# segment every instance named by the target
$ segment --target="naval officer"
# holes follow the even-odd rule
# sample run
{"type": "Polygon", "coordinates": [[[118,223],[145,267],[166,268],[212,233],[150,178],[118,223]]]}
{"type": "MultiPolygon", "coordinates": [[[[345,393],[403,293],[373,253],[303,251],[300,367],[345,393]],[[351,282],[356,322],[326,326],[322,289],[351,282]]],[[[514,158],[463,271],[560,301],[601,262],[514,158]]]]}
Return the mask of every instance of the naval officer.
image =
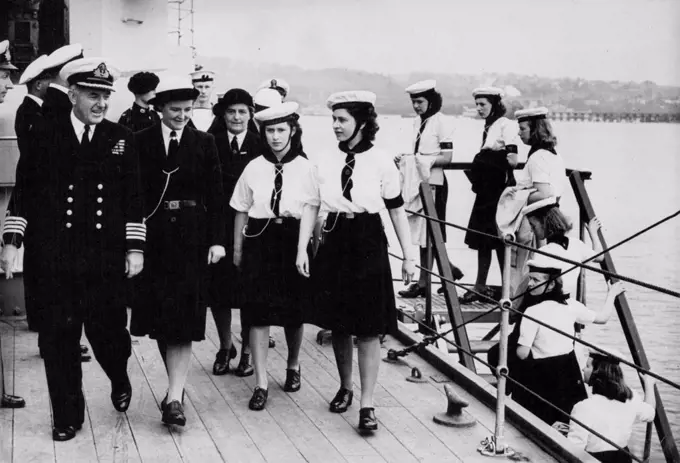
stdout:
{"type": "Polygon", "coordinates": [[[71,44],[62,47],[56,50],[49,55],[45,65],[45,71],[50,78],[49,86],[46,92],[42,111],[45,118],[50,118],[67,115],[71,112],[72,104],[69,95],[68,83],[62,79],[60,72],[65,65],[70,62],[83,57],[83,47],[79,44],[71,44]]]}
{"type": "MultiPolygon", "coordinates": [[[[13,88],[10,76],[12,71],[18,70],[10,61],[11,57],[9,51],[9,40],[0,41],[0,104],[4,101],[5,96],[8,91],[13,88]]],[[[22,398],[5,393],[4,382],[4,372],[1,352],[0,348],[0,408],[21,408],[25,406],[25,402],[22,398]]],[[[6,268],[3,265],[3,270],[6,268]]]]}
{"type": "Polygon", "coordinates": [[[214,89],[214,84],[215,72],[204,70],[197,70],[191,74],[192,83],[194,88],[198,91],[198,96],[194,103],[191,121],[196,129],[203,131],[207,131],[211,126],[214,117],[213,110],[212,96],[214,89]]]}
{"type": "Polygon", "coordinates": [[[129,91],[134,94],[135,100],[132,107],[123,112],[118,123],[128,128],[133,132],[137,132],[156,124],[161,121],[158,115],[150,104],[150,100],[155,97],[155,90],[159,83],[159,78],[156,74],[149,72],[139,72],[132,76],[129,81],[127,86],[129,91]]]}
{"type": "Polygon", "coordinates": [[[41,300],[45,306],[40,335],[52,408],[54,441],[71,440],[83,424],[85,408],[82,386],[79,340],[84,326],[96,358],[111,382],[111,400],[116,411],[125,412],[130,404],[132,390],[127,371],[127,361],[131,352],[131,342],[127,328],[127,313],[122,299],[125,277],[132,278],[143,268],[146,229],[143,221],[138,162],[133,149],[131,131],[105,119],[116,74],[104,58],[76,59],[63,68],[60,78],[69,85],[69,97],[74,110],[50,121],[41,121],[31,130],[31,147],[18,161],[16,185],[10,200],[3,236],[6,245],[0,262],[6,273],[10,270],[26,232],[31,229],[34,242],[40,246],[41,266],[45,269],[41,300]]]}

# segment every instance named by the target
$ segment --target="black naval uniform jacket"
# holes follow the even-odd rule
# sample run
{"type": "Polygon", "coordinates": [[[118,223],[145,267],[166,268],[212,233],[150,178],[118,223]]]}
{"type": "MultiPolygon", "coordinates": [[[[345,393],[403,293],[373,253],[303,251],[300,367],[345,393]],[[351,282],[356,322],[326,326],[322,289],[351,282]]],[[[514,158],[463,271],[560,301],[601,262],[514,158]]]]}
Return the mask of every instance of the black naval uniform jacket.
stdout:
{"type": "Polygon", "coordinates": [[[132,107],[124,111],[119,119],[118,123],[128,128],[134,133],[152,126],[160,122],[160,118],[154,110],[149,108],[143,108],[134,102],[132,107]]]}
{"type": "Polygon", "coordinates": [[[20,154],[26,150],[27,148],[28,135],[31,129],[38,119],[42,117],[42,106],[29,96],[25,96],[23,101],[17,110],[15,120],[15,131],[17,138],[20,154]]]}
{"type": "Polygon", "coordinates": [[[29,150],[20,157],[17,168],[16,184],[9,202],[3,234],[4,242],[20,247],[25,237],[39,254],[41,264],[36,276],[40,281],[40,299],[46,310],[80,306],[85,302],[105,307],[116,305],[120,298],[125,277],[125,252],[132,250],[145,251],[146,228],[143,222],[143,206],[140,185],[139,165],[132,141],[132,133],[124,127],[106,120],[96,125],[87,149],[82,149],[69,115],[47,121],[39,121],[30,132],[31,142],[29,150]]]}
{"type": "Polygon", "coordinates": [[[49,86],[46,92],[42,108],[42,115],[46,118],[68,117],[72,109],[72,104],[67,94],[61,90],[52,86],[49,86]]]}

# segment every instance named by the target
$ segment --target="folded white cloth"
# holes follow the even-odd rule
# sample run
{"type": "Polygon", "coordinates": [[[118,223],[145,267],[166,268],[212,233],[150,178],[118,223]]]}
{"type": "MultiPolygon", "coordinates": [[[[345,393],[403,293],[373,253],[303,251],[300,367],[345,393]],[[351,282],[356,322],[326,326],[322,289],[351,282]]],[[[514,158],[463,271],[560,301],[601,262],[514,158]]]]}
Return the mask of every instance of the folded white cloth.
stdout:
{"type": "MultiPolygon", "coordinates": [[[[399,162],[399,167],[402,190],[402,196],[404,200],[406,209],[422,213],[424,209],[420,195],[420,186],[423,181],[429,181],[431,169],[435,160],[433,156],[411,155],[403,155],[399,162]]],[[[422,217],[413,214],[407,213],[408,220],[411,234],[412,243],[424,247],[426,244],[426,220],[422,217]]]]}

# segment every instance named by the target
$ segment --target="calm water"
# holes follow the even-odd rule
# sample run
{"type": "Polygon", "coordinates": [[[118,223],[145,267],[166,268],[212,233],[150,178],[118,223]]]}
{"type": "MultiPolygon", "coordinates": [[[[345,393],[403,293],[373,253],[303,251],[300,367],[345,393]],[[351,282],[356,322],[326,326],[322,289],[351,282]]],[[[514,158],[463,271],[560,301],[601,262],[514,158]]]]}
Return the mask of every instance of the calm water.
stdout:
{"type": "MultiPolygon", "coordinates": [[[[675,185],[680,176],[680,125],[662,124],[619,124],[556,122],[555,127],[559,141],[558,149],[568,167],[592,171],[593,179],[586,185],[596,211],[603,223],[603,232],[610,246],[676,210],[680,207],[680,189],[675,185]]],[[[680,326],[676,322],[680,307],[678,300],[627,283],[627,295],[653,371],[680,383],[680,326]]],[[[676,218],[614,251],[613,256],[618,271],[622,274],[676,290],[680,290],[680,219],[676,218]]],[[[305,149],[312,160],[321,160],[335,144],[329,117],[308,116],[301,119],[305,149]]],[[[394,153],[409,152],[413,120],[396,117],[382,117],[376,144],[394,153]]],[[[464,174],[457,172],[447,172],[450,188],[448,220],[466,226],[474,198],[464,174]]],[[[454,143],[454,161],[471,161],[481,142],[481,121],[460,118],[456,120],[457,134],[454,143]]],[[[606,347],[614,347],[628,355],[626,343],[617,319],[613,318],[607,326],[587,328],[585,339],[606,347]]],[[[466,280],[473,278],[476,270],[474,254],[462,244],[463,232],[450,231],[447,245],[452,260],[465,263],[466,280]]],[[[680,440],[680,392],[662,383],[659,387],[670,421],[674,424],[674,437],[680,440]]],[[[21,100],[19,91],[9,93],[7,104],[0,105],[0,136],[13,134],[13,110],[21,100]]],[[[588,275],[588,305],[597,306],[603,302],[606,288],[602,275],[588,275]]],[[[563,203],[563,208],[571,218],[579,217],[576,204],[571,194],[563,203]]],[[[644,427],[639,425],[632,448],[640,451],[644,427]]],[[[124,107],[124,103],[115,105],[109,116],[115,120],[124,107]]],[[[629,383],[640,391],[639,383],[632,372],[626,372],[629,383]]],[[[493,264],[490,282],[499,283],[498,270],[493,264]]],[[[662,461],[655,436],[656,453],[652,461],[662,461]]],[[[527,149],[520,148],[520,159],[525,161],[527,149]]]]}
{"type": "MultiPolygon", "coordinates": [[[[593,171],[593,179],[587,182],[587,189],[596,212],[603,224],[603,232],[609,246],[626,238],[639,230],[680,209],[680,188],[676,187],[680,174],[680,124],[619,124],[556,122],[554,126],[558,137],[558,149],[568,167],[593,171]]],[[[680,311],[680,304],[677,299],[626,283],[626,294],[653,371],[680,383],[680,326],[676,321],[680,311]]],[[[680,290],[680,218],[676,218],[611,252],[617,269],[621,274],[675,290],[680,290]]],[[[448,221],[466,226],[474,197],[466,178],[460,172],[448,172],[449,188],[448,221]]],[[[321,159],[335,142],[328,117],[303,117],[301,121],[304,132],[305,151],[314,159],[321,159]]],[[[394,153],[409,151],[412,120],[398,117],[383,117],[375,144],[394,153]]],[[[481,121],[458,117],[454,151],[454,161],[469,162],[477,151],[481,140],[481,121]]],[[[589,327],[584,336],[585,340],[605,347],[614,347],[631,359],[618,319],[615,315],[606,326],[589,327]]],[[[462,232],[450,231],[447,245],[452,260],[465,263],[466,280],[474,278],[476,261],[473,252],[464,246],[462,232]]],[[[676,440],[680,440],[680,391],[660,383],[659,388],[676,440]]],[[[587,281],[587,304],[596,307],[604,301],[606,285],[601,274],[589,274],[587,281]]],[[[578,208],[570,191],[562,207],[571,218],[578,218],[578,208]]],[[[645,428],[639,424],[632,447],[640,452],[645,428]]],[[[629,385],[642,392],[637,377],[631,369],[625,372],[629,385]]],[[[656,451],[652,461],[663,460],[655,435],[654,440],[656,451]]],[[[491,281],[499,283],[498,270],[493,263],[491,281]]],[[[527,148],[520,148],[520,160],[526,160],[527,148]]]]}

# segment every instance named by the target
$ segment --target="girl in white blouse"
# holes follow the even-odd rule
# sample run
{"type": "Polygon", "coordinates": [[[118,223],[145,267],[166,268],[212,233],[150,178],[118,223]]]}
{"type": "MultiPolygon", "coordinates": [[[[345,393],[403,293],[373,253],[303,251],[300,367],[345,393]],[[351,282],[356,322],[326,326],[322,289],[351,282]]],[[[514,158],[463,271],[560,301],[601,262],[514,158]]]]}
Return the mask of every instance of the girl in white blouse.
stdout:
{"type": "Polygon", "coordinates": [[[380,335],[396,330],[397,316],[386,238],[379,213],[387,208],[405,259],[402,268],[402,276],[407,284],[415,273],[415,260],[410,255],[410,240],[408,224],[401,195],[399,174],[391,155],[374,147],[372,143],[378,128],[374,106],[376,95],[370,92],[358,91],[336,93],[329,97],[327,105],[333,112],[333,129],[339,142],[339,150],[327,157],[318,166],[318,176],[322,214],[327,216],[323,228],[323,241],[314,260],[312,278],[315,295],[316,325],[332,330],[332,342],[342,386],[330,404],[330,411],[337,413],[345,412],[353,401],[352,376],[353,334],[358,338],[358,355],[361,386],[361,407],[359,415],[359,429],[373,431],[378,427],[373,405],[373,395],[377,380],[380,358],[380,335]]]}
{"type": "Polygon", "coordinates": [[[288,349],[287,372],[284,390],[291,393],[299,390],[301,385],[299,355],[302,340],[304,316],[303,297],[308,291],[305,278],[309,276],[309,263],[307,249],[318,213],[319,195],[312,164],[300,154],[301,127],[298,122],[297,103],[287,102],[256,113],[255,118],[261,123],[261,135],[267,147],[261,156],[254,159],[247,165],[236,186],[229,205],[236,210],[234,237],[234,265],[241,268],[244,293],[242,309],[251,327],[250,340],[256,384],[249,406],[253,411],[265,409],[268,396],[268,387],[266,367],[270,325],[284,326],[288,349]]]}
{"type": "MultiPolygon", "coordinates": [[[[563,291],[562,280],[558,275],[565,269],[563,262],[539,254],[534,260],[529,261],[529,303],[524,315],[532,318],[523,317],[520,322],[516,352],[517,356],[522,362],[511,375],[526,387],[563,411],[570,413],[573,406],[587,397],[577,358],[574,351],[573,340],[532,320],[535,319],[568,334],[574,334],[574,323],[589,324],[603,324],[607,322],[613,310],[615,298],[624,290],[620,283],[614,283],[610,287],[603,307],[597,311],[590,310],[582,304],[569,298],[563,291]]],[[[561,413],[519,388],[513,388],[513,399],[550,425],[557,421],[563,421],[564,417],[561,413]]]]}
{"type": "MultiPolygon", "coordinates": [[[[635,422],[651,422],[655,417],[655,380],[648,376],[644,376],[644,402],[626,385],[619,361],[620,356],[615,352],[616,358],[592,350],[584,371],[584,379],[592,388],[592,395],[574,406],[571,416],[626,450],[635,422]]],[[[610,463],[629,463],[633,460],[627,452],[617,449],[572,420],[568,428],[568,439],[583,448],[601,462],[610,463]]]]}
{"type": "MultiPolygon", "coordinates": [[[[478,113],[485,121],[480,151],[474,158],[472,170],[466,172],[476,196],[467,228],[491,235],[497,236],[496,213],[499,198],[506,187],[514,185],[512,170],[517,163],[517,136],[518,130],[516,122],[505,117],[506,109],[502,100],[503,90],[493,87],[482,87],[474,90],[473,95],[478,113]]],[[[501,269],[503,265],[504,247],[502,241],[470,231],[465,234],[465,243],[472,249],[477,250],[477,274],[474,288],[476,292],[468,291],[461,298],[462,303],[469,303],[482,299],[476,293],[480,293],[494,298],[494,291],[486,285],[493,252],[495,251],[501,269]]]]}

